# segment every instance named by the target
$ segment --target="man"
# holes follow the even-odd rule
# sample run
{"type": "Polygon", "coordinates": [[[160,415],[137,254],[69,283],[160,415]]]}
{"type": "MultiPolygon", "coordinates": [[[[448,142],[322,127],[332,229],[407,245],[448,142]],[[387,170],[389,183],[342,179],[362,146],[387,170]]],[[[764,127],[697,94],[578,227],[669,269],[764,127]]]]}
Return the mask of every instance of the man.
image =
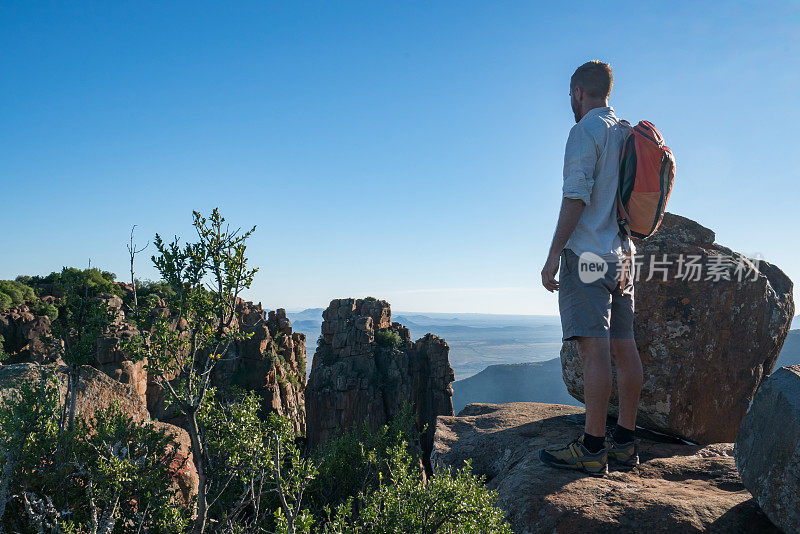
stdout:
{"type": "Polygon", "coordinates": [[[600,61],[591,61],[579,67],[571,77],[570,88],[571,104],[577,124],[570,131],[565,152],[563,194],[559,218],[547,260],[541,273],[543,285],[550,291],[559,291],[559,304],[564,340],[576,340],[583,367],[586,414],[585,434],[563,447],[539,451],[543,463],[556,467],[576,469],[595,474],[608,473],[608,458],[627,464],[638,464],[634,432],[643,375],[633,333],[633,277],[631,272],[623,274],[627,247],[633,247],[626,238],[621,238],[617,221],[616,202],[620,154],[629,127],[621,124],[608,102],[613,83],[612,67],[600,61]],[[620,400],[618,421],[612,435],[606,439],[606,417],[612,385],[611,359],[616,366],[620,400]]]}

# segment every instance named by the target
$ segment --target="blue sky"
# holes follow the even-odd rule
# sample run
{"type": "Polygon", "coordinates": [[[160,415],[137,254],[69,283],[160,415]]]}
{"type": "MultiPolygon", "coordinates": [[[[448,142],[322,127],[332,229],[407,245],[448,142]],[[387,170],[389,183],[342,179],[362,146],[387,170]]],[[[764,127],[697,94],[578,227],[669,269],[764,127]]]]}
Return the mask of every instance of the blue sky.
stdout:
{"type": "MultiPolygon", "coordinates": [[[[576,66],[594,57],[609,61],[616,71],[612,104],[622,118],[655,122],[676,154],[678,174],[670,209],[716,230],[718,242],[744,253],[759,253],[800,281],[798,238],[797,96],[800,90],[800,5],[796,2],[647,3],[423,2],[3,2],[0,15],[0,279],[92,263],[125,277],[127,236],[134,223],[142,243],[155,233],[189,235],[191,210],[219,207],[234,225],[258,225],[250,250],[251,262],[261,268],[249,297],[271,307],[324,307],[332,298],[371,295],[389,300],[396,309],[422,311],[556,314],[556,298],[540,286],[540,275],[559,205],[563,148],[573,120],[568,97],[568,79],[576,66]]],[[[147,255],[137,265],[140,277],[155,277],[147,255]]]]}

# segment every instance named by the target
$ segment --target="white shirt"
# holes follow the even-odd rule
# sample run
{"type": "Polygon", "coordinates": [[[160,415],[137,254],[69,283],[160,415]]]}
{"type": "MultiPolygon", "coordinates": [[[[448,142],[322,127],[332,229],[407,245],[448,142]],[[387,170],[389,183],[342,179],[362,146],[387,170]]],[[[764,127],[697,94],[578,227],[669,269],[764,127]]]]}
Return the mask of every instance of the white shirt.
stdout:
{"type": "Polygon", "coordinates": [[[592,252],[608,259],[616,259],[624,255],[621,243],[617,220],[616,197],[619,178],[620,152],[629,129],[621,123],[610,106],[591,109],[570,131],[565,150],[564,169],[563,198],[582,200],[586,205],[575,229],[565,247],[579,255],[585,252],[592,252]]]}

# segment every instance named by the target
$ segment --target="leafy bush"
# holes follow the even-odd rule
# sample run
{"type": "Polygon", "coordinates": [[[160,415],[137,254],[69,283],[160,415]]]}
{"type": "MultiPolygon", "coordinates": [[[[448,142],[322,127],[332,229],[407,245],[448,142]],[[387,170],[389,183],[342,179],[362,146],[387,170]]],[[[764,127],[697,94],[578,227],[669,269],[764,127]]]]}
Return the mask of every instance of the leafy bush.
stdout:
{"type": "Polygon", "coordinates": [[[58,309],[52,304],[45,302],[40,302],[34,306],[35,315],[41,315],[50,317],[51,322],[56,320],[58,317],[58,309]]]}
{"type": "MultiPolygon", "coordinates": [[[[171,285],[162,281],[145,281],[137,280],[136,283],[137,297],[140,301],[152,298],[161,298],[170,299],[175,296],[175,291],[171,285]]],[[[132,294],[126,294],[126,303],[129,299],[132,303],[132,294]]]]}
{"type": "Polygon", "coordinates": [[[381,479],[388,479],[392,449],[399,444],[404,444],[411,458],[419,462],[419,449],[416,445],[420,438],[414,427],[413,413],[410,406],[405,406],[401,412],[393,421],[374,432],[370,432],[366,421],[359,427],[354,428],[338,437],[325,443],[314,455],[314,462],[319,465],[319,476],[314,479],[309,488],[310,506],[317,517],[324,516],[324,506],[335,507],[344,503],[361,492],[368,492],[377,488],[381,479]]]}
{"type": "Polygon", "coordinates": [[[4,280],[0,280],[0,296],[0,309],[6,309],[12,305],[18,305],[23,303],[23,302],[35,299],[35,295],[33,289],[27,285],[17,281],[4,280]]]}
{"type": "Polygon", "coordinates": [[[95,356],[97,339],[101,332],[112,321],[112,316],[105,303],[95,298],[99,294],[108,292],[109,287],[113,286],[113,274],[94,269],[81,271],[73,268],[64,268],[58,276],[52,278],[54,286],[61,295],[55,321],[50,325],[54,338],[62,342],[51,345],[74,372],[76,366],[89,363],[95,356]],[[110,280],[103,275],[110,275],[110,280]]]}
{"type": "Polygon", "coordinates": [[[1,362],[7,359],[9,355],[8,354],[5,350],[4,345],[5,341],[3,336],[1,334],[0,337],[0,362],[1,362]]]}
{"type": "Polygon", "coordinates": [[[122,290],[115,285],[116,274],[95,268],[83,269],[72,267],[65,267],[59,272],[53,272],[46,276],[19,276],[16,280],[23,280],[38,292],[42,291],[45,287],[54,288],[76,287],[87,288],[91,296],[95,296],[101,293],[110,293],[122,296],[122,290]]]}
{"type": "Polygon", "coordinates": [[[390,477],[373,492],[358,494],[365,501],[359,513],[354,513],[353,499],[337,507],[335,514],[325,527],[325,532],[345,532],[357,534],[381,534],[389,532],[429,533],[512,534],[502,511],[494,506],[497,496],[495,492],[486,489],[481,478],[474,475],[469,464],[457,471],[446,470],[437,472],[425,484],[415,472],[401,445],[392,448],[390,477]]]}
{"type": "Polygon", "coordinates": [[[414,446],[418,436],[413,426],[413,411],[407,405],[394,422],[375,433],[368,432],[365,426],[330,442],[319,453],[319,475],[309,489],[318,515],[320,504],[325,516],[320,532],[333,533],[341,532],[371,534],[391,532],[424,533],[511,533],[502,511],[494,506],[498,495],[485,487],[482,479],[474,475],[468,463],[462,470],[439,470],[426,482],[422,480],[419,448],[414,446]]]}
{"type": "Polygon", "coordinates": [[[177,455],[178,445],[172,437],[144,423],[136,423],[115,405],[97,412],[91,422],[78,418],[71,431],[63,427],[55,378],[50,381],[22,384],[17,397],[0,404],[0,462],[4,467],[4,476],[0,486],[0,526],[11,532],[101,532],[132,533],[146,531],[173,533],[184,532],[189,520],[189,510],[177,504],[177,489],[171,485],[172,467],[180,461],[177,455]]]}
{"type": "Polygon", "coordinates": [[[210,464],[214,466],[213,483],[209,485],[209,515],[215,523],[228,526],[223,532],[283,532],[291,521],[295,532],[309,532],[312,522],[311,514],[303,505],[303,496],[306,487],[316,474],[314,463],[302,457],[289,420],[272,413],[265,420],[260,417],[260,398],[253,393],[234,390],[229,398],[225,399],[211,390],[198,418],[205,430],[210,464]]]}
{"type": "Polygon", "coordinates": [[[386,347],[395,348],[399,347],[402,341],[398,333],[387,329],[378,330],[375,334],[375,342],[380,346],[386,347]]]}

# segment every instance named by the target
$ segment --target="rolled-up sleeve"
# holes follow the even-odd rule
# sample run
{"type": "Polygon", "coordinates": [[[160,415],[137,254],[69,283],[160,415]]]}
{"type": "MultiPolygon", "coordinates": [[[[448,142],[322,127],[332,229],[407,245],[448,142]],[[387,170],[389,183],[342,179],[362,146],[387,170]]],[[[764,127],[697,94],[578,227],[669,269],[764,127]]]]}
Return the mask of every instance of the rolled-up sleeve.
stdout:
{"type": "Polygon", "coordinates": [[[588,206],[590,202],[592,189],[594,184],[594,172],[598,157],[593,137],[579,123],[572,127],[566,144],[563,174],[564,178],[563,189],[563,198],[582,200],[588,206]]]}

